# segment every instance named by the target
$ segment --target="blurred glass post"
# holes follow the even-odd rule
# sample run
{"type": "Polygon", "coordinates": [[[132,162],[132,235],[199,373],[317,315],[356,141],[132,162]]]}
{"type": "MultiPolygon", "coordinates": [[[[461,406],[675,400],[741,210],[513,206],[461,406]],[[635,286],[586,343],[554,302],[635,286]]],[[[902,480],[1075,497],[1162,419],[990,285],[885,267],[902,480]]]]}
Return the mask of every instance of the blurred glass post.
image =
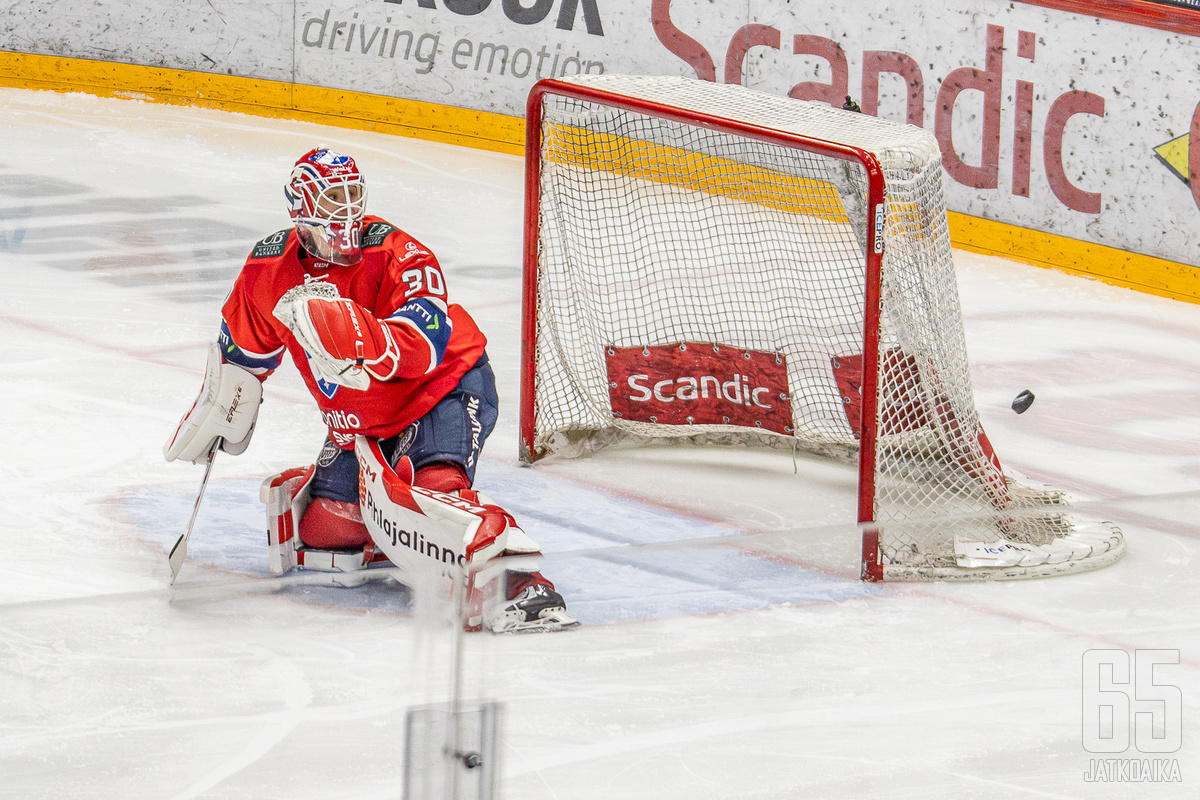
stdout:
{"type": "Polygon", "coordinates": [[[448,594],[445,581],[430,581],[414,587],[414,611],[431,638],[448,644],[447,701],[410,707],[405,716],[404,800],[497,800],[500,772],[498,743],[501,721],[501,707],[497,702],[465,698],[463,682],[464,632],[469,612],[465,576],[458,575],[448,594]]]}

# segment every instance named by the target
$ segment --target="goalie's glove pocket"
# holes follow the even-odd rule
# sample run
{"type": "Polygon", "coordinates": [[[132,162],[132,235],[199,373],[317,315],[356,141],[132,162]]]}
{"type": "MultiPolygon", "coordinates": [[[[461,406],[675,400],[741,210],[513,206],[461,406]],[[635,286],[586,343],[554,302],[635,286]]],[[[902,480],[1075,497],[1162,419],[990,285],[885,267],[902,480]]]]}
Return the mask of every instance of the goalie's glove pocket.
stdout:
{"type": "Polygon", "coordinates": [[[342,298],[298,297],[276,308],[275,315],[285,323],[309,356],[309,362],[315,376],[329,382],[360,390],[368,389],[371,379],[386,381],[395,375],[400,363],[399,348],[389,327],[354,301],[342,298]]]}

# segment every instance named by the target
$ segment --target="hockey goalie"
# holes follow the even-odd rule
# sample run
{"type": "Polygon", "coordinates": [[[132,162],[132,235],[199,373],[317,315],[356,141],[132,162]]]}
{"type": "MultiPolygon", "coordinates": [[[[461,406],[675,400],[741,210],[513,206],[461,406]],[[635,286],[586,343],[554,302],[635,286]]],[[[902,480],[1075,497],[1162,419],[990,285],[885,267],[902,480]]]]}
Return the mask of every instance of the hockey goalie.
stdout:
{"type": "Polygon", "coordinates": [[[267,478],[260,493],[267,508],[270,567],[277,575],[298,569],[332,572],[343,585],[354,585],[370,569],[389,566],[404,583],[471,575],[467,626],[500,632],[559,629],[575,625],[554,585],[536,570],[537,547],[508,513],[472,489],[479,453],[497,418],[497,394],[483,335],[465,309],[449,303],[444,275],[432,251],[382,218],[365,215],[367,187],[354,159],[319,146],[301,156],[283,188],[293,225],[256,243],[223,306],[220,334],[210,350],[202,391],[164,448],[166,460],[208,461],[216,449],[235,455],[247,449],[262,397],[261,385],[288,352],[317,404],[328,432],[314,464],[267,478]],[[489,595],[484,584],[499,588],[489,595]]]}

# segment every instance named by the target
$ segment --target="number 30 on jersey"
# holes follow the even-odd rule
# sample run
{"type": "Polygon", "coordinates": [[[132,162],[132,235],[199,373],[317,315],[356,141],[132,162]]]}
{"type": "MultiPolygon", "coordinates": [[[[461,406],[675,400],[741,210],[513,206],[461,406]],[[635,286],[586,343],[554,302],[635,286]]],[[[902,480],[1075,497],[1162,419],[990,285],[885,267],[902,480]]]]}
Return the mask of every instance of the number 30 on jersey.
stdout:
{"type": "Polygon", "coordinates": [[[406,298],[421,293],[439,297],[445,296],[445,284],[439,268],[433,265],[427,265],[422,268],[412,268],[401,273],[401,280],[407,284],[406,298]]]}

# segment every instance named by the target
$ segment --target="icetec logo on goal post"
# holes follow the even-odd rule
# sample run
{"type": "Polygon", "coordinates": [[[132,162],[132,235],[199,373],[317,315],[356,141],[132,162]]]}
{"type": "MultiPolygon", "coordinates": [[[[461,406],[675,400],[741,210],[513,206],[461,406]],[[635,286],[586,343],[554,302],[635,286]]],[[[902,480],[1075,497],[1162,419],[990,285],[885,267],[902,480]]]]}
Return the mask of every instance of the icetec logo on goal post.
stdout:
{"type": "Polygon", "coordinates": [[[709,343],[683,343],[679,344],[627,348],[607,347],[605,352],[611,407],[615,416],[621,419],[670,425],[718,424],[758,428],[789,435],[793,433],[786,361],[780,353],[744,350],[709,343]]]}

